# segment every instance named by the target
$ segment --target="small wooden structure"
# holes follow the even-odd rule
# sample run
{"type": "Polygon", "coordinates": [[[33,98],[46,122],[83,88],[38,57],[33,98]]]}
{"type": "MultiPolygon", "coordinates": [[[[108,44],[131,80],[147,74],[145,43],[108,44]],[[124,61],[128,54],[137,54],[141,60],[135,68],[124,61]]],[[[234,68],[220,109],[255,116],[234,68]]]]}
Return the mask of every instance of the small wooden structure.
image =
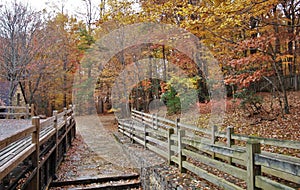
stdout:
{"type": "Polygon", "coordinates": [[[13,134],[7,135],[3,138],[0,138],[0,190],[5,189],[43,190],[48,188],[54,177],[57,169],[75,136],[76,132],[75,122],[73,112],[73,108],[72,106],[68,109],[65,108],[63,112],[59,113],[55,110],[52,117],[42,120],[38,117],[32,117],[31,121],[32,121],[31,125],[27,126],[22,130],[13,134]]]}

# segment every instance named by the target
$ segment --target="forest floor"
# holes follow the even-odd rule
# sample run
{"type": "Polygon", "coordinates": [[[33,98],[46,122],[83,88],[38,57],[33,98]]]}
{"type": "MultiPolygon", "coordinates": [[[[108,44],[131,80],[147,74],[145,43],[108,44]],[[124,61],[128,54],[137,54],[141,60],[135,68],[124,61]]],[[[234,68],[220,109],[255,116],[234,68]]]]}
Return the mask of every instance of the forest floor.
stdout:
{"type": "MultiPolygon", "coordinates": [[[[283,114],[279,104],[278,98],[273,98],[270,93],[260,93],[256,95],[262,97],[261,112],[255,114],[240,106],[241,100],[237,99],[229,98],[225,101],[226,105],[226,110],[224,110],[222,123],[217,124],[219,131],[225,132],[226,127],[230,126],[234,127],[234,133],[242,134],[252,136],[287,140],[300,141],[300,91],[295,92],[293,91],[288,92],[289,114],[283,114]]],[[[209,128],[209,123],[211,119],[212,102],[200,104],[197,105],[198,111],[196,118],[193,113],[188,113],[186,118],[180,119],[184,122],[195,125],[201,128],[209,128]]],[[[263,149],[268,151],[286,154],[300,157],[300,150],[281,148],[263,146],[263,149]]],[[[177,116],[172,116],[169,118],[173,119],[177,116]]],[[[218,105],[217,101],[216,105],[218,105]]]]}
{"type": "MultiPolygon", "coordinates": [[[[300,91],[295,92],[288,92],[289,114],[284,114],[281,108],[280,108],[278,99],[274,98],[268,93],[263,93],[257,94],[263,98],[262,109],[261,113],[254,115],[249,114],[249,112],[239,106],[239,102],[236,102],[234,106],[229,104],[228,109],[226,112],[225,123],[224,121],[223,127],[231,125],[235,127],[236,132],[248,135],[265,137],[289,140],[293,140],[300,141],[300,91]]],[[[232,105],[233,100],[230,100],[232,105]]]]}

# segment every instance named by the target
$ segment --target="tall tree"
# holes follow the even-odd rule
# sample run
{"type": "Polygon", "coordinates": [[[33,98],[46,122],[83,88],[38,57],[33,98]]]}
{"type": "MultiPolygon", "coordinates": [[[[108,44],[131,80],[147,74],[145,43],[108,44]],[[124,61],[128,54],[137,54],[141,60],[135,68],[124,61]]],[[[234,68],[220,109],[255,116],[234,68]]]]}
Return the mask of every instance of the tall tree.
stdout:
{"type": "Polygon", "coordinates": [[[38,30],[40,30],[43,24],[40,13],[34,11],[27,5],[15,1],[10,4],[3,6],[0,10],[0,34],[1,42],[0,47],[1,51],[0,60],[0,75],[9,81],[9,104],[11,104],[15,89],[19,83],[24,74],[25,70],[28,65],[33,59],[40,48],[37,41],[36,35],[38,30]]]}

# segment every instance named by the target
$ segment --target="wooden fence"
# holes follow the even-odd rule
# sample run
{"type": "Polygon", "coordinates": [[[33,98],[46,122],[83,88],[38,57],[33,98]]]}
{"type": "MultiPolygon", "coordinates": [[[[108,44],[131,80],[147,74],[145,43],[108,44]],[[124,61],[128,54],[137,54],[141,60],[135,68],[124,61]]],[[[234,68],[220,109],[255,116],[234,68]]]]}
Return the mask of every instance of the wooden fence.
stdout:
{"type": "Polygon", "coordinates": [[[169,164],[176,164],[181,172],[190,171],[212,183],[225,189],[270,189],[274,190],[279,189],[300,189],[300,158],[275,153],[267,152],[261,150],[261,144],[266,145],[290,148],[299,151],[300,147],[300,142],[247,136],[234,133],[233,127],[228,127],[226,133],[218,133],[214,127],[211,131],[205,129],[201,129],[191,125],[187,125],[179,122],[179,120],[175,121],[136,111],[132,111],[132,120],[121,120],[118,127],[119,131],[132,139],[132,141],[140,144],[167,159],[169,164]],[[244,141],[244,146],[235,144],[235,140],[244,141]],[[218,137],[226,140],[227,142],[217,141],[218,137]],[[205,166],[206,170],[198,165],[205,166]]]}
{"type": "Polygon", "coordinates": [[[32,125],[28,127],[24,130],[6,138],[0,141],[0,189],[14,189],[37,190],[47,189],[53,178],[57,169],[73,139],[75,138],[76,129],[72,106],[68,109],[65,108],[63,112],[59,113],[56,111],[53,112],[53,116],[47,119],[41,121],[39,117],[31,117],[32,125]]]}
{"type": "Polygon", "coordinates": [[[27,119],[33,116],[34,116],[34,104],[29,105],[28,103],[26,106],[0,106],[0,120],[1,118],[4,119],[27,119]]]}

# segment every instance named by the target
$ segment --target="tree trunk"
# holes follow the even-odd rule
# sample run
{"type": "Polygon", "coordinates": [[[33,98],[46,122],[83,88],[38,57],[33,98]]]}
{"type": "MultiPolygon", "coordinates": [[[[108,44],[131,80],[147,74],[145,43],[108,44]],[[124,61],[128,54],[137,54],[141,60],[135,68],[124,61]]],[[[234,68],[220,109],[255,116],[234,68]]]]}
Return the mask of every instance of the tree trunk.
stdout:
{"type": "MultiPolygon", "coordinates": [[[[276,73],[280,87],[281,90],[283,94],[284,110],[285,114],[289,114],[289,108],[287,94],[284,83],[283,82],[282,77],[283,79],[282,61],[275,61],[278,55],[279,57],[280,53],[280,40],[278,36],[279,36],[279,27],[278,25],[274,25],[275,37],[276,35],[275,42],[275,54],[273,64],[274,69],[276,73]]],[[[273,10],[275,15],[276,15],[276,8],[275,6],[273,10]]]]}

